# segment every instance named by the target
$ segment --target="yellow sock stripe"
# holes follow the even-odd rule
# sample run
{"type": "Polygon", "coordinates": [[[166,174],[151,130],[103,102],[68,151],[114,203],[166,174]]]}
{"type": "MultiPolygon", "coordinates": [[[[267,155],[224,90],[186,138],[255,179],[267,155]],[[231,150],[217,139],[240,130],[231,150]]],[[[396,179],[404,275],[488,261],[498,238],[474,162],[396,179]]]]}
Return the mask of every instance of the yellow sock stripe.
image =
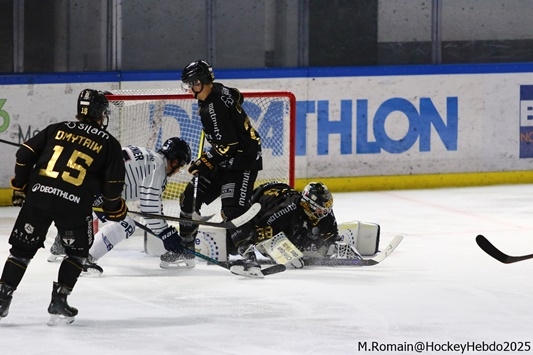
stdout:
{"type": "Polygon", "coordinates": [[[67,257],[68,258],[63,259],[63,262],[67,262],[73,265],[77,268],[81,270],[83,270],[83,269],[82,265],[79,264],[67,257]]]}
{"type": "Polygon", "coordinates": [[[12,263],[18,267],[22,268],[24,270],[28,269],[27,268],[27,264],[25,264],[14,258],[11,257],[7,259],[7,261],[12,263]]]}

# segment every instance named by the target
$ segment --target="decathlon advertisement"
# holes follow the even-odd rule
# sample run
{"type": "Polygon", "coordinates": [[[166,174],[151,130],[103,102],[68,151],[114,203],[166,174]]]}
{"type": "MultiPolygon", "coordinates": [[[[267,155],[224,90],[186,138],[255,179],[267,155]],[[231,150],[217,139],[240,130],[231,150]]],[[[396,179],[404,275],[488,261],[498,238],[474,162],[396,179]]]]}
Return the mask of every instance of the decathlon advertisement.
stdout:
{"type": "MultiPolygon", "coordinates": [[[[353,178],[438,175],[470,173],[485,174],[495,172],[526,172],[533,169],[533,65],[486,66],[429,67],[401,67],[385,72],[378,67],[371,70],[357,68],[284,70],[254,71],[214,71],[218,82],[244,90],[284,90],[292,92],[296,98],[295,132],[294,136],[295,158],[295,177],[299,181],[336,179],[335,185],[342,190],[356,190],[356,186],[346,186],[353,178]]],[[[39,76],[39,80],[14,76],[0,76],[0,139],[19,144],[49,124],[57,121],[74,119],[78,92],[87,87],[105,90],[178,88],[179,72],[162,75],[115,73],[72,75],[62,78],[60,74],[39,76]]],[[[16,147],[2,142],[0,153],[3,162],[0,169],[0,187],[8,187],[15,161],[16,147]]],[[[263,120],[260,125],[276,125],[263,120]]]]}

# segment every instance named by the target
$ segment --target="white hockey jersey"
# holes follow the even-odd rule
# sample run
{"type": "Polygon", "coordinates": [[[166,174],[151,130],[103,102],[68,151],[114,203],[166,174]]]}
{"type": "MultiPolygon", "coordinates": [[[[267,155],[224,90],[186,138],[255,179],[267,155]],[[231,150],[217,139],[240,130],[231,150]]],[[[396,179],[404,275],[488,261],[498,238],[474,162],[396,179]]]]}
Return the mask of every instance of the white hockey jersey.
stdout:
{"type": "MultiPolygon", "coordinates": [[[[160,154],[153,150],[135,146],[123,147],[123,156],[126,170],[125,183],[124,189],[122,195],[126,201],[140,201],[140,210],[145,213],[162,214],[163,210],[162,196],[167,183],[166,166],[166,159],[160,154]]],[[[158,234],[162,232],[168,225],[166,221],[161,219],[145,219],[147,225],[154,233],[158,234]]]]}

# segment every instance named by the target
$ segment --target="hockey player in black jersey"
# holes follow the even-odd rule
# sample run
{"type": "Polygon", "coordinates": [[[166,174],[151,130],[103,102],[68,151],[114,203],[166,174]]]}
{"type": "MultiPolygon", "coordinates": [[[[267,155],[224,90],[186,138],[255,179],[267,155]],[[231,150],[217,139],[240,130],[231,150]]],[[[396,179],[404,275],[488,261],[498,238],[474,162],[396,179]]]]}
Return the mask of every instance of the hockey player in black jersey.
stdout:
{"type": "MultiPolygon", "coordinates": [[[[208,204],[221,197],[222,216],[228,221],[246,212],[258,173],[262,168],[261,143],[259,135],[252,126],[250,119],[242,107],[243,97],[239,90],[214,82],[215,77],[211,65],[202,59],[187,65],[182,72],[182,87],[192,93],[198,101],[199,113],[205,136],[211,147],[189,166],[189,172],[195,176],[187,186],[180,200],[181,217],[191,218],[194,212],[199,213],[202,203],[208,204]]],[[[250,233],[242,228],[228,230],[228,242],[237,248],[247,269],[259,270],[260,267],[251,248],[250,233]]],[[[185,243],[193,243],[198,229],[197,225],[181,223],[180,234],[185,243]]],[[[187,255],[174,255],[168,253],[162,255],[162,259],[171,260],[180,257],[187,257],[187,255]]]]}
{"type": "MultiPolygon", "coordinates": [[[[156,150],[130,145],[122,148],[122,153],[126,170],[124,190],[122,196],[127,203],[138,201],[141,212],[159,214],[163,211],[163,194],[167,184],[167,179],[191,162],[191,152],[188,143],[178,137],[171,137],[164,142],[160,149],[156,150]]],[[[136,228],[134,221],[130,216],[126,216],[120,223],[112,222],[105,223],[101,229],[96,233],[94,242],[89,251],[89,256],[83,270],[90,274],[101,274],[104,270],[95,263],[121,242],[129,238],[134,232],[136,228]]],[[[174,250],[181,249],[181,238],[175,228],[162,219],[145,218],[146,225],[151,231],[162,239],[166,250],[174,250]]],[[[65,254],[64,244],[58,234],[50,249],[51,255],[47,261],[55,261],[65,254]]],[[[182,262],[171,267],[193,268],[195,264],[194,259],[186,259],[182,262]]],[[[102,222],[106,222],[101,213],[97,213],[102,222]]],[[[164,268],[168,267],[162,260],[160,266],[164,268]]],[[[96,205],[98,206],[101,200],[97,198],[96,205]]]]}
{"type": "Polygon", "coordinates": [[[14,205],[22,206],[9,238],[10,254],[6,260],[0,280],[0,317],[7,317],[14,292],[19,285],[30,262],[39,248],[43,248],[48,229],[53,222],[64,240],[68,241],[66,249],[67,256],[59,267],[57,282],[53,282],[52,296],[48,311],[51,316],[49,324],[54,324],[58,317],[65,318],[71,323],[79,311],[67,303],[67,297],[75,286],[93,241],[92,218],[92,205],[96,194],[103,194],[103,210],[108,220],[119,221],[125,218],[127,209],[121,195],[124,184],[125,171],[120,144],[107,130],[109,104],[103,92],[86,88],[78,96],[76,121],[61,122],[50,125],[24,143],[16,154],[15,176],[11,181],[14,205]]]}
{"type": "MultiPolygon", "coordinates": [[[[265,251],[260,248],[261,243],[267,241],[282,232],[295,247],[302,252],[311,250],[323,255],[340,239],[336,219],[333,212],[333,199],[331,193],[323,183],[317,182],[310,182],[301,193],[284,183],[276,182],[268,182],[255,189],[250,203],[261,203],[261,211],[248,223],[250,227],[251,239],[261,253],[265,251]]],[[[304,266],[303,259],[295,259],[290,263],[298,269],[304,266]]]]}

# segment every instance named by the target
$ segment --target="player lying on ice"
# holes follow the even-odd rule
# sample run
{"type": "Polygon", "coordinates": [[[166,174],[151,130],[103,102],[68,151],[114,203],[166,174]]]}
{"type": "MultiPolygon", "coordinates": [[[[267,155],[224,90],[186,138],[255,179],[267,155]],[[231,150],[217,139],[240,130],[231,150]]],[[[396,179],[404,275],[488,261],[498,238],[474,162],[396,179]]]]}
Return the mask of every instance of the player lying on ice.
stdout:
{"type": "MultiPolygon", "coordinates": [[[[188,143],[177,137],[173,137],[166,140],[158,151],[142,147],[132,146],[122,147],[122,153],[126,170],[125,184],[122,196],[127,202],[140,201],[140,212],[160,214],[163,209],[162,198],[168,179],[191,161],[191,152],[188,143]]],[[[92,274],[100,274],[104,271],[96,262],[121,242],[129,238],[135,231],[135,224],[131,216],[126,216],[121,222],[107,222],[95,235],[94,242],[89,251],[89,257],[84,266],[84,272],[92,274]]],[[[177,231],[173,226],[169,226],[164,219],[157,219],[145,218],[146,226],[163,240],[166,251],[177,251],[181,245],[181,239],[177,231]]],[[[65,253],[64,244],[58,234],[50,250],[52,255],[47,259],[52,262],[62,258],[65,253]]],[[[183,267],[194,268],[194,259],[185,259],[186,263],[183,267]]],[[[97,212],[98,217],[104,222],[106,221],[103,215],[97,212]]],[[[97,198],[95,210],[98,210],[99,203],[97,198]]]]}
{"type": "MultiPolygon", "coordinates": [[[[242,233],[249,235],[248,240],[251,245],[245,253],[246,257],[232,262],[231,271],[236,274],[246,276],[253,276],[261,272],[256,263],[250,263],[249,260],[256,260],[255,249],[265,256],[279,264],[290,265],[295,268],[302,268],[305,264],[317,259],[362,259],[353,241],[344,233],[353,233],[349,228],[344,230],[340,235],[333,209],[333,197],[325,184],[318,182],[310,182],[301,193],[284,183],[270,182],[255,188],[250,204],[257,202],[261,204],[261,210],[250,222],[241,227],[242,233]]],[[[358,222],[363,225],[370,234],[371,240],[371,253],[377,252],[377,244],[379,240],[379,226],[375,224],[358,222]]],[[[228,238],[228,254],[237,255],[236,249],[228,238]]]]}

